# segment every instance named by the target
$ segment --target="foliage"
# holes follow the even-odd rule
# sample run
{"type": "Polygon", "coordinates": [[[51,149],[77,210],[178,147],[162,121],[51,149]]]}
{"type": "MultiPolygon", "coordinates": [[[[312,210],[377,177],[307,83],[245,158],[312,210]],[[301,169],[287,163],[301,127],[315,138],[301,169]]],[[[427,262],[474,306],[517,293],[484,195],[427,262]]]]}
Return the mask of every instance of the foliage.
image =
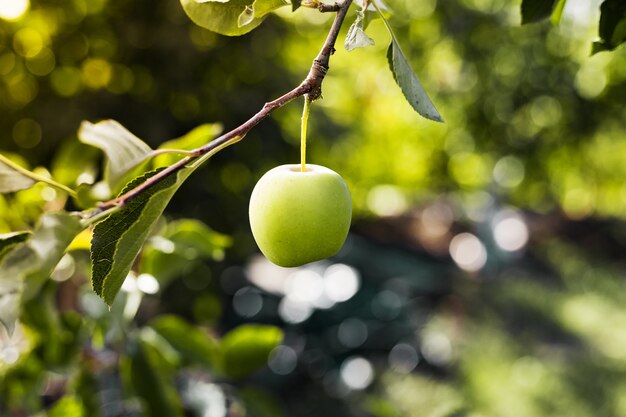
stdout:
{"type": "Polygon", "coordinates": [[[0,415],[206,415],[247,414],[260,417],[293,414],[355,415],[365,410],[374,415],[589,415],[623,415],[623,309],[619,299],[623,232],[624,118],[620,106],[624,91],[623,3],[604,0],[594,51],[616,50],[588,58],[589,30],[567,13],[568,1],[523,1],[521,10],[505,1],[391,2],[391,16],[381,2],[357,2],[343,50],[337,50],[313,119],[314,160],[326,161],[349,180],[359,217],[346,249],[334,260],[287,272],[251,257],[253,248],[245,218],[246,202],[254,179],[270,166],[296,155],[299,108],[288,106],[248,133],[246,141],[212,159],[206,172],[198,168],[223,147],[192,161],[194,152],[222,133],[218,124],[204,124],[208,118],[235,127],[274,97],[297,85],[321,43],[327,24],[316,3],[285,1],[182,1],[182,9],[165,2],[35,2],[22,18],[0,22],[0,127],[6,134],[0,172],[0,240],[0,319],[12,332],[0,336],[0,415]],[[511,205],[527,211],[522,217],[536,234],[526,250],[508,251],[497,245],[496,227],[511,205]],[[487,264],[479,271],[465,271],[448,256],[460,232],[471,233],[486,252],[487,264]],[[416,68],[449,124],[443,126],[417,119],[412,110],[436,121],[441,118],[412,68],[416,68]],[[123,196],[178,163],[181,168],[127,201],[123,196]],[[249,36],[228,40],[189,24],[181,9],[194,21],[221,34],[249,36]],[[562,26],[511,24],[511,15],[527,23],[548,19],[562,26]],[[579,239],[597,229],[610,245],[579,239]],[[592,216],[614,217],[598,228],[592,216]],[[357,285],[349,294],[336,280],[357,285]],[[391,36],[389,48],[374,43],[391,36]],[[393,74],[380,74],[386,64],[393,74]],[[585,233],[569,235],[578,226],[585,233]]]}

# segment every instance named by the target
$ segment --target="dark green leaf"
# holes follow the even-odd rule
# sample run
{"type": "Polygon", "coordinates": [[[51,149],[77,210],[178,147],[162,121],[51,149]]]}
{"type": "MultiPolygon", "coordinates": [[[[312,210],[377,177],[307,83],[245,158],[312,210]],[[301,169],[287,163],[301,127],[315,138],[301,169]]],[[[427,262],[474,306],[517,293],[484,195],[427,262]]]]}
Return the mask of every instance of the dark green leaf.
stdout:
{"type": "MultiPolygon", "coordinates": [[[[167,177],[128,202],[125,206],[96,225],[92,241],[91,255],[92,265],[92,282],[94,290],[107,304],[111,305],[151,229],[178,188],[194,169],[186,168],[173,175],[167,177]]],[[[130,182],[121,193],[122,194],[134,188],[160,171],[156,170],[146,174],[130,182]]]]}
{"type": "Polygon", "coordinates": [[[600,7],[601,13],[599,25],[599,31],[600,41],[594,42],[592,52],[593,53],[615,49],[621,44],[626,41],[626,1],[620,0],[605,0],[600,7]]]}
{"type": "Polygon", "coordinates": [[[551,16],[557,4],[557,0],[523,0],[521,6],[522,24],[534,23],[548,18],[551,16]]]}
{"type": "Polygon", "coordinates": [[[139,339],[130,350],[130,372],[132,388],[144,401],[147,406],[147,412],[143,414],[152,417],[181,417],[183,414],[179,399],[178,399],[170,377],[167,371],[167,364],[159,351],[153,346],[139,339]]]}
{"type": "Polygon", "coordinates": [[[212,31],[223,35],[232,36],[236,36],[244,34],[256,28],[263,20],[263,18],[254,18],[244,26],[240,26],[240,17],[243,12],[254,3],[254,0],[206,0],[202,1],[196,0],[180,0],[183,8],[186,13],[191,20],[198,25],[212,31]]]}
{"type": "Polygon", "coordinates": [[[26,189],[34,185],[36,181],[28,176],[20,172],[17,165],[0,154],[0,193],[8,193],[26,189]]]}
{"type": "Polygon", "coordinates": [[[392,41],[388,49],[387,54],[388,61],[396,82],[400,87],[406,99],[417,112],[424,117],[434,121],[443,122],[442,118],[425,91],[402,51],[394,36],[392,36],[392,41]]]}
{"type": "Polygon", "coordinates": [[[256,371],[266,365],[270,352],[281,343],[283,336],[282,330],[274,326],[256,325],[241,325],[225,335],[222,340],[221,344],[224,363],[224,370],[227,375],[236,378],[242,378],[256,371]]]}
{"type": "Polygon", "coordinates": [[[162,316],[151,323],[152,328],[168,342],[171,346],[182,354],[188,361],[208,366],[214,369],[219,369],[221,365],[220,352],[218,343],[206,333],[199,329],[174,316],[162,316]]]}
{"type": "Polygon", "coordinates": [[[276,397],[268,392],[251,387],[245,387],[239,394],[245,405],[247,411],[251,416],[258,417],[281,417],[285,416],[280,400],[276,397]]]}
{"type": "Polygon", "coordinates": [[[291,0],[292,6],[292,11],[296,11],[301,5],[301,0],[291,0]]]}
{"type": "Polygon", "coordinates": [[[97,378],[98,374],[94,374],[90,368],[91,364],[89,361],[81,361],[78,365],[78,372],[74,374],[68,385],[68,392],[74,392],[78,398],[79,397],[85,411],[86,417],[101,417],[101,411],[99,395],[99,388],[97,378]]]}
{"type": "Polygon", "coordinates": [[[28,239],[31,233],[23,231],[24,232],[17,232],[2,234],[0,234],[0,261],[9,251],[12,248],[19,243],[23,242],[28,239]]]}
{"type": "Polygon", "coordinates": [[[83,228],[79,219],[64,212],[44,214],[30,239],[18,245],[5,255],[0,264],[0,320],[11,332],[18,314],[23,292],[26,300],[38,292],[40,287],[50,275],[56,265],[63,256],[67,247],[83,228]]]}
{"type": "Polygon", "coordinates": [[[118,190],[128,175],[151,155],[152,151],[150,147],[114,120],[107,120],[94,124],[85,121],[81,125],[78,134],[80,141],[98,148],[102,150],[107,156],[107,161],[105,165],[105,180],[109,185],[112,190],[118,190]]]}

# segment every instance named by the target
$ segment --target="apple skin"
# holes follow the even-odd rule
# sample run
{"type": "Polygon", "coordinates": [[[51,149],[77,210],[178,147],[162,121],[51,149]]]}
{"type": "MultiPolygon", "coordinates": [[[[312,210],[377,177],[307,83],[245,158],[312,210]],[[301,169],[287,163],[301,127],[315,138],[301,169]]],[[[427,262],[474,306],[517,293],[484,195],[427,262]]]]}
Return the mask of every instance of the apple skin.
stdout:
{"type": "Polygon", "coordinates": [[[262,253],[274,264],[285,267],[294,267],[333,256],[340,250],[346,239],[351,222],[352,208],[350,191],[342,177],[330,169],[319,165],[307,164],[306,171],[302,173],[300,165],[291,164],[275,167],[262,176],[252,192],[249,208],[249,218],[253,235],[262,253]]]}

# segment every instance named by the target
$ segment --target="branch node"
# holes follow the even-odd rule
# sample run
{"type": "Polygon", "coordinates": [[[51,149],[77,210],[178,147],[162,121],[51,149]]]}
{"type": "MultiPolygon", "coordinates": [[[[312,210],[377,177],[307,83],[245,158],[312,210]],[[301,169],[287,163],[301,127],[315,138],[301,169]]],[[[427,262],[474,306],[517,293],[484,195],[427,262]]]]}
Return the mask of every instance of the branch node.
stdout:
{"type": "Polygon", "coordinates": [[[333,12],[338,12],[343,6],[343,4],[336,2],[333,4],[327,4],[320,2],[318,6],[318,10],[322,13],[333,12]]]}

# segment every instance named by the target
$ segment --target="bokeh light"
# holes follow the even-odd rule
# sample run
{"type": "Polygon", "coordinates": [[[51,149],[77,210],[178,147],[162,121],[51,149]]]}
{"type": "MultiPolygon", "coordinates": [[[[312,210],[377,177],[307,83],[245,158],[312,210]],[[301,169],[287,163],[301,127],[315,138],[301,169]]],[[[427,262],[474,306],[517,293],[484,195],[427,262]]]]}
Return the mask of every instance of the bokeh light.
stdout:
{"type": "Polygon", "coordinates": [[[391,369],[397,372],[406,374],[409,373],[415,369],[419,362],[419,356],[417,350],[409,344],[405,343],[397,343],[390,351],[388,357],[388,362],[391,369]]]}
{"type": "Polygon", "coordinates": [[[506,210],[495,216],[493,223],[493,233],[496,244],[505,251],[513,252],[521,249],[527,244],[529,237],[529,233],[528,228],[521,215],[514,211],[510,210],[506,210]]]}
{"type": "Polygon", "coordinates": [[[0,0],[0,19],[3,19],[11,21],[20,19],[28,10],[30,5],[30,0],[0,0]]]}
{"type": "Polygon", "coordinates": [[[470,233],[462,233],[457,235],[451,240],[449,248],[450,254],[455,263],[461,268],[469,272],[475,272],[481,269],[486,264],[487,258],[487,254],[485,246],[483,244],[477,237],[470,233]]]}
{"type": "Polygon", "coordinates": [[[372,364],[365,358],[357,356],[348,358],[342,363],[340,373],[342,382],[351,390],[362,390],[368,387],[373,381],[375,374],[372,364]]]}
{"type": "Polygon", "coordinates": [[[294,371],[297,365],[298,355],[294,349],[285,345],[280,345],[272,350],[269,356],[268,363],[268,367],[275,373],[279,375],[287,375],[294,371]]]}

